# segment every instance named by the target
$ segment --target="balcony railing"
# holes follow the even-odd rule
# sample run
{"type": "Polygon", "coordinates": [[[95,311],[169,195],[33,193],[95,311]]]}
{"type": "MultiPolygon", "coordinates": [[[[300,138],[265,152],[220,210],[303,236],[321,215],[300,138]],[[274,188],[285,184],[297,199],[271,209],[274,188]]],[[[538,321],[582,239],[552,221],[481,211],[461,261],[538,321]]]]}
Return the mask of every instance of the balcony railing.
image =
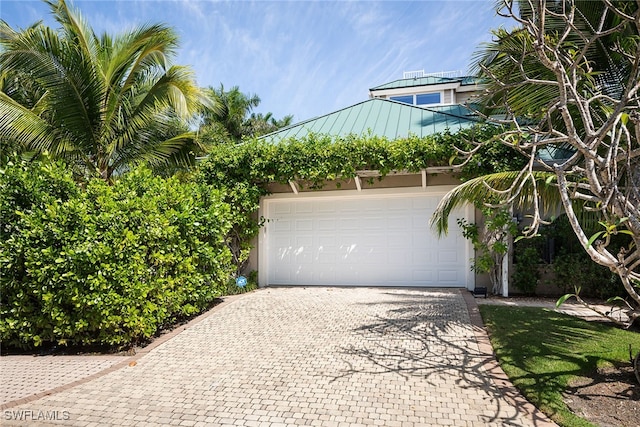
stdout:
{"type": "Polygon", "coordinates": [[[431,73],[427,73],[423,70],[416,70],[414,71],[407,71],[403,72],[403,79],[419,78],[424,77],[432,77],[453,78],[462,77],[463,75],[462,71],[458,70],[452,71],[446,71],[431,73]]]}

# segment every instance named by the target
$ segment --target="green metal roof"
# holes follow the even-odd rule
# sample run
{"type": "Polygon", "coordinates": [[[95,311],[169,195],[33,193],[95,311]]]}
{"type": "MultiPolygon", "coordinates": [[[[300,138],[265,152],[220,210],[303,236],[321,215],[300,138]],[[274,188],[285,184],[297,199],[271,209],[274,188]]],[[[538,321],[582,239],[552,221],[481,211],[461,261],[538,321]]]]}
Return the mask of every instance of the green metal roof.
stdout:
{"type": "Polygon", "coordinates": [[[460,82],[462,86],[467,85],[476,84],[479,80],[473,76],[451,77],[443,77],[427,76],[425,77],[402,79],[397,80],[371,88],[371,91],[377,90],[405,88],[411,87],[431,85],[435,85],[460,82]]]}
{"type": "Polygon", "coordinates": [[[336,136],[359,135],[364,135],[370,132],[376,136],[385,137],[392,140],[413,135],[422,137],[442,132],[448,129],[453,132],[470,127],[477,122],[477,117],[468,109],[461,105],[453,105],[422,108],[394,101],[378,98],[374,98],[329,114],[295,124],[262,137],[273,142],[294,137],[301,138],[311,133],[336,136]]]}

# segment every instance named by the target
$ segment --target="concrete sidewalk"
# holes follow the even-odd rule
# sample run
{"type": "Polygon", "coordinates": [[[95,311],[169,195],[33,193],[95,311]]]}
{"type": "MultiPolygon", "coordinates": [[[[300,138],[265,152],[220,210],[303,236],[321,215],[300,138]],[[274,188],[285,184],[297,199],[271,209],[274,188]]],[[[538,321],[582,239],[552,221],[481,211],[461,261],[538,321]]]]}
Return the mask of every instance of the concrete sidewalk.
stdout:
{"type": "MultiPolygon", "coordinates": [[[[368,425],[401,426],[533,426],[554,425],[522,398],[500,370],[481,325],[476,303],[468,292],[449,289],[314,288],[267,288],[232,299],[133,358],[78,356],[78,368],[60,356],[34,357],[28,359],[0,358],[3,389],[40,390],[56,383],[45,377],[56,376],[56,363],[78,373],[79,381],[56,388],[52,393],[4,403],[1,425],[67,425],[80,426],[127,425],[144,426],[167,425],[197,426],[220,425],[274,426],[297,425],[347,426],[368,425]],[[44,386],[14,386],[35,381],[44,386]],[[94,371],[107,367],[106,371],[95,375],[94,371]],[[4,367],[12,365],[9,377],[4,367]]],[[[64,382],[72,376],[57,376],[64,382]]]]}
{"type": "MultiPolygon", "coordinates": [[[[594,311],[571,299],[564,303],[560,307],[556,307],[557,298],[518,297],[513,297],[505,298],[496,296],[487,298],[475,298],[478,305],[488,304],[486,305],[518,306],[541,307],[561,313],[581,318],[590,321],[599,321],[606,322],[608,320],[594,311]]],[[[627,315],[617,307],[600,303],[593,303],[593,306],[601,312],[612,312],[616,319],[626,323],[629,319],[627,315]]]]}

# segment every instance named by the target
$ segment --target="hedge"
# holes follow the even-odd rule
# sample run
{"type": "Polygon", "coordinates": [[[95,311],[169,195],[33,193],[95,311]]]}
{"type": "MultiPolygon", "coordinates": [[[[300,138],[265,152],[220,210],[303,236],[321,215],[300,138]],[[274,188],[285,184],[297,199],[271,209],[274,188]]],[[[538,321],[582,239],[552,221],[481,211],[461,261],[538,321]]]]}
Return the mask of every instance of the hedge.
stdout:
{"type": "Polygon", "coordinates": [[[37,347],[44,343],[130,345],[150,337],[166,324],[204,310],[220,295],[235,268],[225,239],[233,224],[232,214],[219,191],[205,185],[155,177],[148,170],[140,169],[128,173],[111,187],[98,179],[90,181],[84,189],[80,189],[62,164],[27,164],[17,162],[0,171],[0,270],[0,338],[3,343],[24,347],[37,347]]]}

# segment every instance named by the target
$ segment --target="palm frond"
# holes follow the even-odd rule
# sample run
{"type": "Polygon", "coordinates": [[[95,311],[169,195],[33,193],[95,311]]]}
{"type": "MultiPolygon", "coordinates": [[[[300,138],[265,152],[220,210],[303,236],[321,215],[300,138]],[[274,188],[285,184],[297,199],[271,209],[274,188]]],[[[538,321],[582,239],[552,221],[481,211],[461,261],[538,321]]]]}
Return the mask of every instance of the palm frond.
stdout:
{"type": "Polygon", "coordinates": [[[95,126],[100,119],[99,106],[93,101],[100,96],[102,86],[89,59],[72,46],[65,39],[61,39],[56,32],[45,26],[38,26],[19,33],[9,41],[3,43],[6,49],[0,54],[0,67],[8,73],[21,72],[29,75],[38,86],[48,93],[47,100],[47,108],[52,125],[93,144],[95,126]]]}
{"type": "Polygon", "coordinates": [[[472,204],[476,206],[489,205],[503,205],[508,204],[520,211],[526,211],[532,208],[537,197],[545,213],[554,212],[562,205],[558,189],[550,182],[556,175],[545,171],[535,171],[525,176],[519,171],[507,171],[481,176],[465,182],[449,192],[442,198],[430,220],[430,225],[439,236],[447,233],[449,217],[452,211],[467,204],[472,204]]]}
{"type": "Polygon", "coordinates": [[[4,93],[0,91],[0,139],[8,140],[28,150],[43,151],[51,149],[54,143],[56,132],[49,123],[28,109],[18,103],[4,93]]]}
{"type": "Polygon", "coordinates": [[[190,67],[182,66],[172,66],[167,72],[158,79],[154,81],[152,86],[145,91],[144,95],[137,104],[134,114],[136,114],[150,110],[158,110],[158,104],[163,108],[166,104],[173,109],[181,117],[186,118],[199,111],[201,105],[200,101],[202,93],[200,88],[196,85],[193,72],[190,67]]]}
{"type": "Polygon", "coordinates": [[[99,41],[91,27],[78,10],[68,5],[66,0],[60,0],[54,1],[50,0],[46,0],[52,11],[54,18],[61,24],[66,40],[70,41],[76,46],[78,46],[83,53],[88,56],[94,58],[98,55],[99,49],[99,41]]]}

